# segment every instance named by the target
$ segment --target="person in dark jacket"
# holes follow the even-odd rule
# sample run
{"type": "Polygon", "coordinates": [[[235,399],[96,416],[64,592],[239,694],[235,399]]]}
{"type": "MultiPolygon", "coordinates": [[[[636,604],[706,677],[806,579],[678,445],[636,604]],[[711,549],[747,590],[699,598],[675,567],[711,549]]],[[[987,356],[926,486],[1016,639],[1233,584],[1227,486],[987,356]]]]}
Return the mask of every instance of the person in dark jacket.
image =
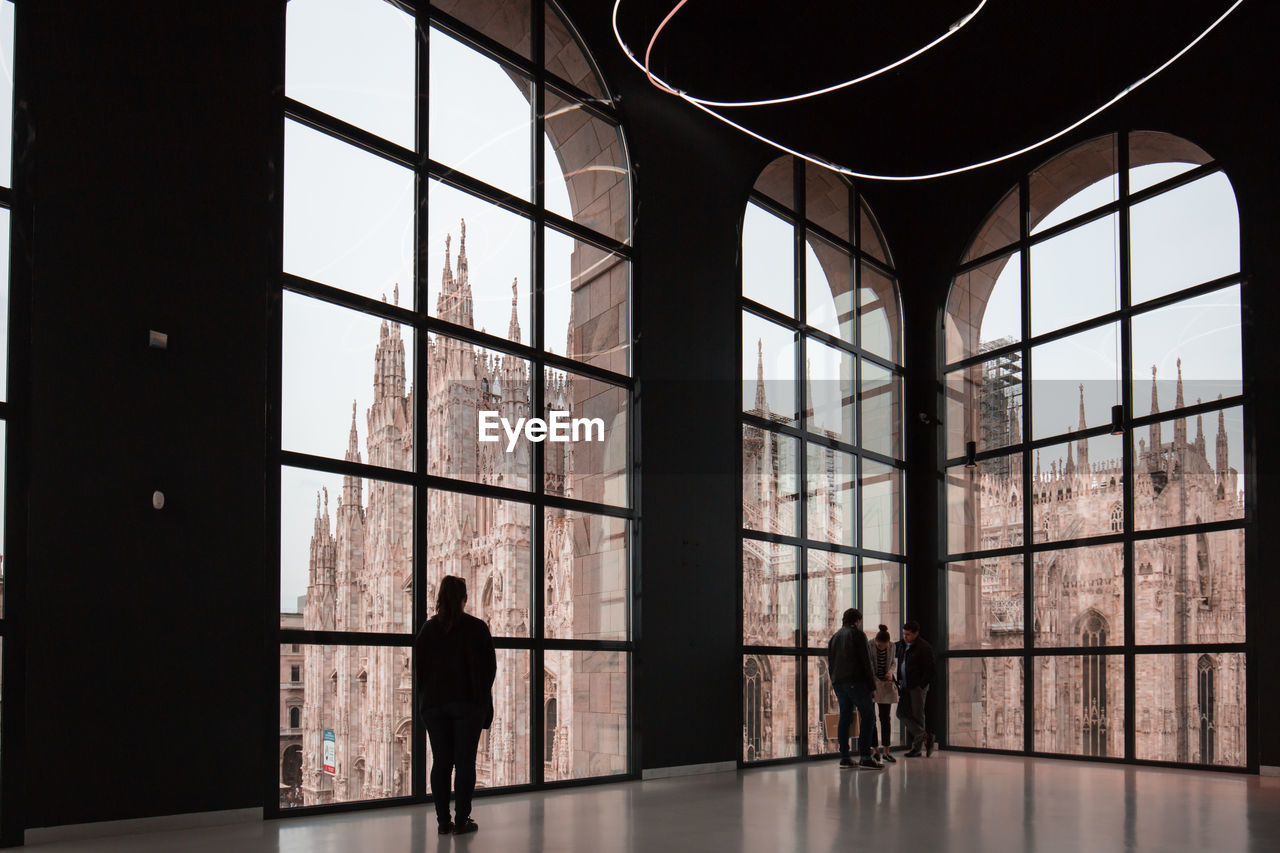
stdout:
{"type": "Polygon", "coordinates": [[[843,612],[842,628],[831,637],[828,646],[828,666],[831,683],[837,698],[840,711],[837,731],[842,769],[853,768],[855,764],[850,756],[849,739],[853,708],[857,708],[860,718],[859,747],[861,759],[858,765],[874,769],[883,769],[884,765],[873,756],[877,745],[873,702],[874,668],[866,636],[861,628],[862,613],[853,607],[843,612]]]}
{"type": "Polygon", "coordinates": [[[897,715],[903,720],[910,746],[907,757],[918,757],[923,753],[932,756],[936,743],[934,736],[926,730],[925,705],[927,694],[936,674],[936,663],[932,646],[919,635],[920,626],[914,619],[903,623],[901,638],[897,644],[897,657],[899,669],[900,697],[897,715]]]}
{"type": "Polygon", "coordinates": [[[427,730],[433,757],[430,779],[440,834],[467,834],[479,828],[470,815],[476,779],[476,758],[481,730],[489,727],[493,718],[492,686],[496,675],[496,652],[487,624],[463,611],[468,596],[464,579],[447,575],[441,582],[437,598],[437,613],[419,630],[414,643],[415,662],[419,673],[418,718],[427,730]],[[455,775],[456,819],[450,821],[450,777],[455,775]]]}

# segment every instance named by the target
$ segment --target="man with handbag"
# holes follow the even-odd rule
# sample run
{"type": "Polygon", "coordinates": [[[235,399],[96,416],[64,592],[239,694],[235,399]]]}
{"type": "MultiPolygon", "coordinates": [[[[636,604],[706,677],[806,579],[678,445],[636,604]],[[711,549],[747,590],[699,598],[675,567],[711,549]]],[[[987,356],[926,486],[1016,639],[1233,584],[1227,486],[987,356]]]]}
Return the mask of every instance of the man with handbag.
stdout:
{"type": "Polygon", "coordinates": [[[842,628],[831,637],[828,646],[828,667],[830,679],[838,702],[840,712],[837,734],[841,758],[840,767],[845,770],[858,766],[873,769],[883,769],[884,765],[875,758],[876,740],[874,711],[872,697],[874,686],[874,670],[866,637],[861,628],[862,613],[854,607],[843,612],[842,628]],[[856,766],[850,755],[849,739],[853,711],[856,707],[860,718],[859,747],[861,759],[856,766]]]}
{"type": "Polygon", "coordinates": [[[920,626],[916,620],[908,620],[903,624],[901,638],[897,644],[897,657],[899,669],[900,697],[897,715],[903,720],[910,746],[907,757],[931,756],[936,746],[936,738],[926,730],[925,705],[927,694],[936,674],[936,663],[932,646],[920,636],[920,626]]]}

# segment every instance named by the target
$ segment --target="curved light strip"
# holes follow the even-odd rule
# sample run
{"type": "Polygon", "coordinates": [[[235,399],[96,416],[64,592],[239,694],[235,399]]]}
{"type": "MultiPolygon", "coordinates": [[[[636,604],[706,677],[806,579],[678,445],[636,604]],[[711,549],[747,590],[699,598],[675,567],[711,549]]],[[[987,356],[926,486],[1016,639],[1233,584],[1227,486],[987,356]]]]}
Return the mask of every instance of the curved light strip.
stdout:
{"type": "MultiPolygon", "coordinates": [[[[651,69],[650,54],[659,37],[669,22],[690,0],[680,0],[661,22],[653,34],[646,49],[642,67],[652,84],[668,93],[682,97],[691,102],[711,107],[734,108],[774,105],[801,100],[830,93],[859,84],[896,68],[918,57],[957,33],[978,15],[990,0],[981,0],[976,7],[951,26],[947,32],[902,58],[869,73],[837,84],[793,95],[769,99],[738,101],[719,101],[701,98],[676,89],[653,73],[651,69]]],[[[614,10],[615,22],[622,0],[616,0],[614,10]]],[[[630,51],[623,44],[624,50],[630,51]]]]}
{"type": "MultiPolygon", "coordinates": [[[[1243,4],[1244,0],[1237,0],[1192,41],[1151,72],[1128,86],[1104,104],[1048,137],[1019,149],[990,159],[960,167],[936,172],[910,175],[886,175],[862,172],[804,154],[749,129],[678,91],[670,90],[674,94],[710,116],[776,149],[828,169],[851,177],[869,180],[905,182],[928,180],[960,174],[989,166],[1017,157],[1048,144],[1069,133],[1095,117],[1162,72],[1188,52],[1214,30],[1243,4]]],[[[645,67],[634,55],[622,37],[618,28],[617,17],[621,0],[616,0],[613,12],[613,28],[616,41],[631,61],[643,72],[647,73],[645,67]]]]}

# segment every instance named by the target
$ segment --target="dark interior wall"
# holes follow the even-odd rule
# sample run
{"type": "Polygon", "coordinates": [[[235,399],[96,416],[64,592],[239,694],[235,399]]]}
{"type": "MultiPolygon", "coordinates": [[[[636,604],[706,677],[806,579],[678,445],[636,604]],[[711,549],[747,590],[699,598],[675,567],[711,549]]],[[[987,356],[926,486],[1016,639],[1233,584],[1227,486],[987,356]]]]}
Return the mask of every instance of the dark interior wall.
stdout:
{"type": "MultiPolygon", "coordinates": [[[[31,310],[26,679],[26,825],[36,826],[261,805],[263,793],[263,613],[269,559],[265,557],[266,308],[279,258],[271,192],[280,125],[275,94],[284,4],[243,0],[209,4],[135,3],[128,7],[47,0],[20,9],[19,92],[30,103],[33,161],[20,164],[15,187],[34,201],[33,233],[21,239],[34,270],[31,310]],[[169,353],[146,349],[149,327],[171,334],[169,353]],[[154,488],[169,497],[163,512],[149,508],[154,488]]],[[[643,511],[636,633],[635,709],[641,768],[732,760],[738,757],[738,319],[738,228],[747,189],[771,153],[654,92],[612,46],[607,3],[565,2],[620,100],[636,172],[636,316],[643,511]]],[[[1074,138],[1127,125],[1179,133],[1224,161],[1240,197],[1246,272],[1246,343],[1258,472],[1280,470],[1280,450],[1261,440],[1274,413],[1280,338],[1267,333],[1280,274],[1278,177],[1274,160],[1276,76],[1263,56],[1234,52],[1230,38],[1205,44],[1188,61],[1074,138]]],[[[935,410],[936,329],[951,265],[991,204],[1046,152],[964,178],[911,186],[874,184],[866,188],[901,270],[906,315],[909,609],[936,636],[937,513],[934,432],[914,415],[935,410]]],[[[1280,579],[1252,561],[1250,614],[1280,602],[1280,579]]],[[[1280,706],[1280,674],[1253,665],[1261,713],[1280,706]]],[[[1255,473],[1257,518],[1277,517],[1280,491],[1255,473]]],[[[1280,732],[1262,730],[1254,719],[1262,763],[1280,764],[1280,732]]],[[[1280,625],[1253,618],[1255,648],[1280,645],[1280,625]]],[[[1254,555],[1280,548],[1280,532],[1262,524],[1254,555]]],[[[816,113],[809,127],[828,135],[839,121],[816,113]]],[[[867,139],[828,152],[851,163],[867,139]]],[[[1020,132],[1013,110],[991,136],[1020,132]]],[[[879,158],[892,166],[894,139],[886,136],[879,158]]]]}
{"type": "Polygon", "coordinates": [[[263,551],[265,302],[272,255],[269,155],[280,122],[272,117],[273,50],[280,42],[283,11],[263,2],[89,4],[52,1],[19,4],[19,100],[29,107],[30,144],[19,144],[16,189],[33,202],[33,230],[23,245],[34,269],[30,332],[29,557],[25,612],[27,628],[25,821],[35,826],[257,805],[261,800],[263,551]],[[169,333],[169,352],[148,350],[148,329],[169,333]],[[162,512],[150,507],[157,488],[168,498],[162,512]]]}

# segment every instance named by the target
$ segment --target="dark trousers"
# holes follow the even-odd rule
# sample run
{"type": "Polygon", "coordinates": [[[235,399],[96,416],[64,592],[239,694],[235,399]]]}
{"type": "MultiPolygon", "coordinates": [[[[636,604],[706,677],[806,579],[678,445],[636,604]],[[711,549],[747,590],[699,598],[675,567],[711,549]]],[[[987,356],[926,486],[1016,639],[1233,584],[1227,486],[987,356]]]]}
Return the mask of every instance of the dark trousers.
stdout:
{"type": "Polygon", "coordinates": [[[898,716],[903,720],[909,745],[912,750],[918,750],[925,744],[927,733],[925,726],[925,703],[929,686],[904,688],[900,692],[900,700],[898,710],[898,716]]]}
{"type": "Polygon", "coordinates": [[[428,709],[423,714],[432,752],[432,765],[430,773],[430,785],[439,823],[444,824],[450,821],[450,778],[454,776],[454,793],[456,797],[456,815],[459,822],[470,816],[476,780],[476,757],[482,727],[481,720],[473,707],[468,703],[451,703],[441,707],[428,709]]]}
{"type": "Polygon", "coordinates": [[[892,738],[891,729],[891,709],[892,705],[889,703],[877,703],[879,719],[879,745],[886,748],[890,747],[892,738]]]}
{"type": "Polygon", "coordinates": [[[859,750],[861,758],[870,758],[877,744],[872,691],[870,684],[834,684],[833,688],[837,698],[840,711],[837,732],[841,758],[848,758],[850,754],[849,743],[850,730],[852,723],[852,712],[856,708],[860,717],[859,750]]]}

